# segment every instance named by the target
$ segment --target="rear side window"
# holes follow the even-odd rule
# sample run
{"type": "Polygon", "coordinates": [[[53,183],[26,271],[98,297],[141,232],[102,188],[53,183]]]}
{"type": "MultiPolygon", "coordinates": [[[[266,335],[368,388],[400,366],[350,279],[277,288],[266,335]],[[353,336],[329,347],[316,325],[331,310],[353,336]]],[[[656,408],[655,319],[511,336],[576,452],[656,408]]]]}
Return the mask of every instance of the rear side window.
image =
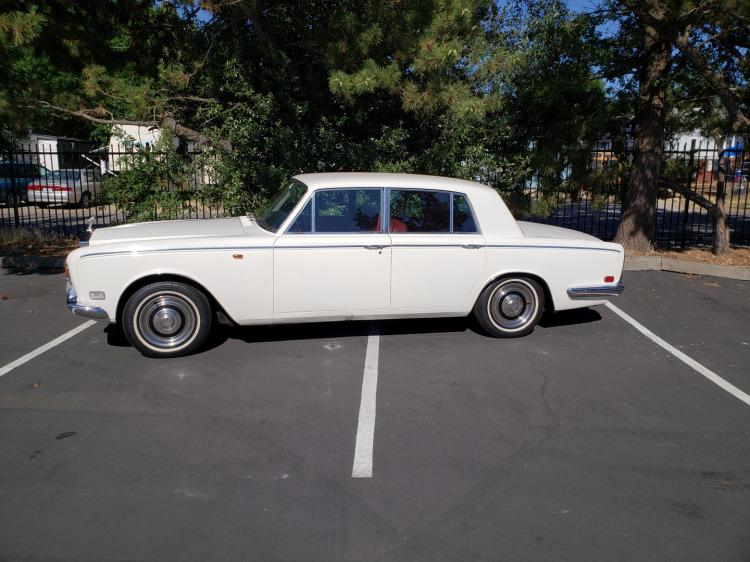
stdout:
{"type": "Polygon", "coordinates": [[[450,192],[390,189],[390,223],[389,232],[438,233],[450,233],[450,192]]]}
{"type": "Polygon", "coordinates": [[[477,232],[475,222],[472,214],[471,209],[465,196],[461,194],[453,193],[453,232],[473,233],[477,232]]]}

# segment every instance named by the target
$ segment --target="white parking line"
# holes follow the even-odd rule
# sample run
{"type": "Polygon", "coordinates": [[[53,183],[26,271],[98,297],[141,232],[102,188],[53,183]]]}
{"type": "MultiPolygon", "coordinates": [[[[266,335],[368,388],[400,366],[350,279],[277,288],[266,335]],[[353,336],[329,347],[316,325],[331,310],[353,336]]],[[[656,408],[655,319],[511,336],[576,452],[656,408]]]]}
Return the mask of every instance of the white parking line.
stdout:
{"type": "Polygon", "coordinates": [[[60,344],[93,325],[98,322],[94,320],[90,320],[73,329],[11,362],[0,368],[0,376],[4,375],[16,368],[26,363],[36,357],[60,344]]]}
{"type": "Polygon", "coordinates": [[[378,324],[373,322],[368,339],[362,385],[361,398],[352,475],[353,478],[371,478],[373,473],[373,446],[376,412],[376,400],[378,373],[379,345],[378,324]]]}
{"type": "Polygon", "coordinates": [[[693,359],[658,336],[620,309],[610,302],[605,302],[606,306],[616,314],[634,327],[641,333],[715,384],[731,394],[748,405],[750,405],[750,396],[698,362],[693,359]]]}

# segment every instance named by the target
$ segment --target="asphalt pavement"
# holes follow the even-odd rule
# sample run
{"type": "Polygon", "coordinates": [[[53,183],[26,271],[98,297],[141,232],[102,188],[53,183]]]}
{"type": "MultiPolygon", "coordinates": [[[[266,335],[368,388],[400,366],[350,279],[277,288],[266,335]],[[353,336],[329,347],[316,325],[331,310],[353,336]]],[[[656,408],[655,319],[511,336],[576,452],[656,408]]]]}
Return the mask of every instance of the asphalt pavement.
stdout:
{"type": "MultiPolygon", "coordinates": [[[[750,406],[645,337],[604,306],[547,316],[530,336],[508,341],[485,337],[466,319],[359,322],[223,329],[205,351],[187,358],[148,360],[126,345],[116,331],[97,323],[0,375],[0,560],[14,560],[543,561],[744,561],[750,560],[750,406]],[[377,333],[377,401],[370,478],[352,478],[369,333],[377,333]]],[[[625,272],[626,291],[614,304],[660,337],[744,393],[750,393],[750,283],[661,272],[625,272]]],[[[0,369],[84,323],[66,310],[62,275],[0,273],[0,369]]]]}

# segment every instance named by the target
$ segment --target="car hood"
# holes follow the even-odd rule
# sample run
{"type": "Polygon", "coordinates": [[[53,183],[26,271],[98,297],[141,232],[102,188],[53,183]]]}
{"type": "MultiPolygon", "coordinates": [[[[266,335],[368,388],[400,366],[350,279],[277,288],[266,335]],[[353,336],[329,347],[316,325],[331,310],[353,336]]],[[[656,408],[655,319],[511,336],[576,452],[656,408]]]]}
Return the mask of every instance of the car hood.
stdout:
{"type": "Polygon", "coordinates": [[[162,221],[136,223],[96,229],[90,239],[89,246],[112,243],[146,241],[144,240],[184,239],[188,238],[193,239],[238,236],[246,234],[242,219],[238,218],[214,219],[201,219],[162,221]]]}
{"type": "Polygon", "coordinates": [[[596,237],[574,230],[544,224],[520,221],[516,222],[526,237],[535,238],[550,238],[574,240],[586,240],[590,241],[594,240],[599,241],[596,237]]]}

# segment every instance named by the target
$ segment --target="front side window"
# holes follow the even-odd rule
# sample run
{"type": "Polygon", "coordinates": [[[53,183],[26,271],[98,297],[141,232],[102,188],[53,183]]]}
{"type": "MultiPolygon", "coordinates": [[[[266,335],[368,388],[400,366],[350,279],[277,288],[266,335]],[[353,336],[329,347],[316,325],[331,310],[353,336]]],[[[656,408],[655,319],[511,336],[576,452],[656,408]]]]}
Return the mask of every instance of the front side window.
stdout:
{"type": "Polygon", "coordinates": [[[420,233],[450,233],[450,192],[390,189],[390,220],[389,231],[395,233],[399,232],[420,233]]]}
{"type": "Polygon", "coordinates": [[[381,194],[381,189],[335,189],[318,191],[314,194],[313,215],[313,231],[317,233],[365,233],[380,232],[381,194]]]}
{"type": "Polygon", "coordinates": [[[371,189],[338,189],[317,191],[308,202],[289,228],[288,233],[369,233],[381,231],[380,217],[381,213],[381,190],[377,188],[371,189]]]}
{"type": "Polygon", "coordinates": [[[266,205],[260,212],[256,220],[261,227],[272,232],[277,232],[281,225],[305,195],[307,188],[303,183],[293,180],[290,184],[266,205]]]}

